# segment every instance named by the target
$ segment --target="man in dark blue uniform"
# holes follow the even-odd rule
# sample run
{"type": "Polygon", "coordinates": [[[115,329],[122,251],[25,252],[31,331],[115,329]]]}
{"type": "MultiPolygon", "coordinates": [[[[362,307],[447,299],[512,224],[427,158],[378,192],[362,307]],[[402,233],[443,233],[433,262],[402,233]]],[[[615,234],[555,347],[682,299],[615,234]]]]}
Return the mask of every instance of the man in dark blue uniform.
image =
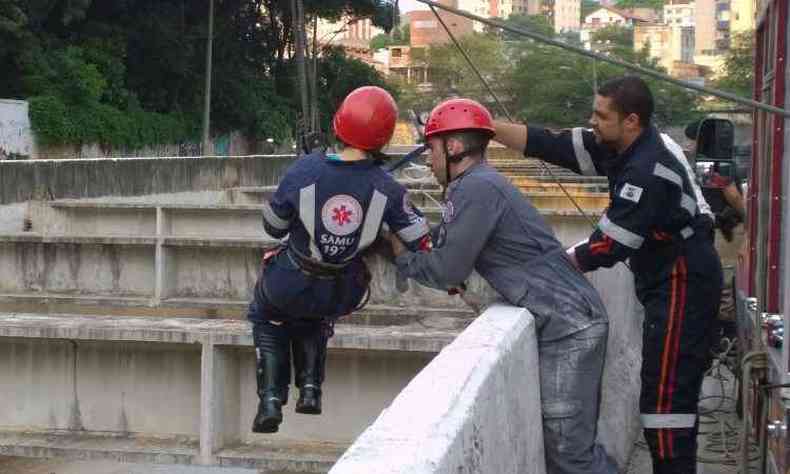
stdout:
{"type": "Polygon", "coordinates": [[[282,406],[287,402],[290,379],[290,351],[294,353],[295,385],[301,390],[295,411],[308,414],[321,414],[321,385],[323,381],[327,342],[335,320],[356,310],[365,298],[370,276],[360,254],[376,240],[384,224],[412,249],[428,249],[430,245],[429,229],[425,221],[410,205],[406,189],[380,168],[371,155],[378,152],[392,138],[398,109],[387,91],[376,87],[362,87],[348,95],[334,117],[335,134],[344,147],[338,155],[311,154],[301,158],[288,169],[272,200],[264,203],[263,222],[266,232],[276,238],[290,237],[283,247],[266,255],[263,271],[256,285],[247,318],[252,322],[257,358],[257,381],[260,404],[251,430],[262,433],[276,432],[282,420],[282,406]]]}
{"type": "Polygon", "coordinates": [[[541,396],[546,467],[549,474],[612,474],[617,472],[615,464],[596,441],[600,386],[605,357],[608,332],[607,314],[599,295],[582,273],[573,266],[545,220],[511,182],[485,162],[486,147],[494,132],[491,114],[478,103],[467,99],[451,99],[433,109],[425,128],[425,135],[431,151],[431,168],[437,179],[448,190],[443,221],[438,228],[432,252],[409,252],[396,238],[391,238],[399,273],[429,287],[440,289],[463,288],[465,281],[475,269],[508,303],[528,308],[535,318],[539,348],[541,396]]]}
{"type": "Polygon", "coordinates": [[[696,472],[697,405],[703,377],[707,366],[722,285],[722,269],[713,242],[713,217],[679,145],[651,126],[653,99],[648,86],[640,78],[627,76],[604,83],[595,97],[589,130],[578,128],[556,131],[536,127],[497,122],[495,139],[511,148],[585,175],[605,175],[609,180],[610,204],[588,241],[568,251],[578,268],[586,272],[628,259],[635,278],[637,295],[645,309],[640,407],[645,437],[650,447],[655,474],[687,474],[696,472]]]}

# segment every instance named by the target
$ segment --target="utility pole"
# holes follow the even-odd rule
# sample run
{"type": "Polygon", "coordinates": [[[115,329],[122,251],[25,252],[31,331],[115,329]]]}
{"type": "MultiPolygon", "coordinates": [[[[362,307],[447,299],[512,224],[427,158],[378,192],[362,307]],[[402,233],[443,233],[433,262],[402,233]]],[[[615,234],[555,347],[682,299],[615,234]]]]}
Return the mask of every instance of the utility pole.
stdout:
{"type": "Polygon", "coordinates": [[[392,18],[392,27],[389,34],[391,40],[395,40],[396,29],[400,29],[399,8],[399,0],[395,0],[392,4],[393,9],[392,18]]]}
{"type": "Polygon", "coordinates": [[[311,128],[313,132],[317,132],[319,129],[318,116],[318,95],[317,80],[318,58],[319,47],[317,35],[318,25],[318,15],[316,14],[313,20],[313,48],[312,46],[313,61],[311,83],[312,100],[311,107],[311,128]]]}
{"type": "Polygon", "coordinates": [[[202,140],[202,154],[206,154],[208,150],[210,138],[210,120],[211,98],[212,72],[213,29],[214,7],[214,0],[209,0],[209,15],[208,32],[206,52],[206,74],[204,104],[203,129],[202,140]]]}
{"type": "Polygon", "coordinates": [[[294,58],[296,62],[298,79],[298,86],[300,90],[303,136],[310,132],[309,120],[310,118],[309,110],[310,106],[308,92],[308,85],[305,58],[305,47],[306,41],[303,0],[291,0],[291,7],[294,20],[294,41],[295,53],[294,58]]]}

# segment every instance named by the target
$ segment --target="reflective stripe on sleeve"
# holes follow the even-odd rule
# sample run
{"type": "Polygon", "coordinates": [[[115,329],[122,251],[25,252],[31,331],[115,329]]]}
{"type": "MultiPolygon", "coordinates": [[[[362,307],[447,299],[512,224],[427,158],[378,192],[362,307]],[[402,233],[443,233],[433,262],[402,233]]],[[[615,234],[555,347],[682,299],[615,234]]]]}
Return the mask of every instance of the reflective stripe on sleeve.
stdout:
{"type": "Polygon", "coordinates": [[[310,238],[309,244],[311,257],[319,261],[323,261],[322,255],[315,242],[316,199],[316,185],[313,184],[300,190],[300,199],[299,216],[310,238]]]}
{"type": "Polygon", "coordinates": [[[377,236],[380,229],[388,198],[377,190],[374,190],[370,205],[366,213],[359,244],[357,249],[357,253],[365,249],[371,245],[377,236]]]}
{"type": "Polygon", "coordinates": [[[681,206],[687,211],[688,211],[691,216],[696,216],[697,205],[696,201],[690,196],[684,193],[683,192],[681,200],[681,206]]]}
{"type": "Polygon", "coordinates": [[[596,176],[597,173],[590,154],[584,146],[583,137],[582,133],[583,129],[579,127],[572,129],[572,140],[574,151],[579,167],[581,174],[591,176],[596,176]]]}
{"type": "Polygon", "coordinates": [[[671,428],[693,428],[696,422],[697,414],[641,414],[640,417],[644,428],[652,429],[671,428]]]}
{"type": "Polygon", "coordinates": [[[276,214],[268,201],[264,200],[263,205],[263,218],[266,223],[275,228],[281,230],[288,230],[290,226],[289,221],[281,218],[276,214]]]}
{"type": "Polygon", "coordinates": [[[412,224],[398,231],[397,234],[403,241],[408,242],[412,242],[420,239],[425,235],[429,233],[429,228],[426,222],[422,217],[419,220],[412,224]]]}
{"type": "Polygon", "coordinates": [[[655,175],[671,182],[682,188],[683,182],[681,176],[670,169],[666,167],[660,163],[656,163],[654,170],[654,175],[655,175]]]}
{"type": "Polygon", "coordinates": [[[696,176],[684,154],[680,146],[666,134],[661,133],[662,140],[667,148],[678,162],[683,166],[692,188],[695,199],[702,214],[706,214],[713,217],[712,209],[703,196],[702,191],[696,179],[696,176]]]}
{"type": "Polygon", "coordinates": [[[598,228],[604,233],[617,242],[632,249],[639,249],[642,245],[644,241],[644,238],[610,221],[605,214],[598,223],[598,228]]]}

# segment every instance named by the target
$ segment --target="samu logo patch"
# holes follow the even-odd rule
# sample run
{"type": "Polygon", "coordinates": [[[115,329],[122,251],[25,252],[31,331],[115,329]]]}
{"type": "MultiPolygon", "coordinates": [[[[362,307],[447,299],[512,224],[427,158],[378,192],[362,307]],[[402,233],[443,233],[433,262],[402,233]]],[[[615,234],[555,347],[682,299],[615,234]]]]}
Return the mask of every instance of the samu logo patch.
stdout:
{"type": "Polygon", "coordinates": [[[621,198],[637,203],[640,201],[643,192],[643,188],[633,185],[629,183],[625,183],[620,192],[618,196],[621,198]]]}
{"type": "Polygon", "coordinates": [[[363,219],[363,213],[362,208],[358,201],[352,196],[342,194],[331,197],[323,206],[321,216],[324,227],[333,234],[340,236],[344,236],[352,233],[358,229],[363,219]]]}

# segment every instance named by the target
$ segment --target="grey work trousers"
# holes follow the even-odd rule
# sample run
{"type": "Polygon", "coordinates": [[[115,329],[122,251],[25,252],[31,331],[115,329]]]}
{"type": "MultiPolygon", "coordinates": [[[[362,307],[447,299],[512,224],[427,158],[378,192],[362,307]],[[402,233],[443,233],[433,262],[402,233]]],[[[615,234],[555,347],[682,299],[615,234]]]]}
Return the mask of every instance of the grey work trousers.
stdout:
{"type": "Polygon", "coordinates": [[[597,425],[599,410],[601,381],[606,351],[608,332],[608,323],[602,322],[558,340],[539,343],[539,356],[544,443],[547,474],[584,474],[617,473],[617,466],[600,445],[596,443],[597,425]]]}

